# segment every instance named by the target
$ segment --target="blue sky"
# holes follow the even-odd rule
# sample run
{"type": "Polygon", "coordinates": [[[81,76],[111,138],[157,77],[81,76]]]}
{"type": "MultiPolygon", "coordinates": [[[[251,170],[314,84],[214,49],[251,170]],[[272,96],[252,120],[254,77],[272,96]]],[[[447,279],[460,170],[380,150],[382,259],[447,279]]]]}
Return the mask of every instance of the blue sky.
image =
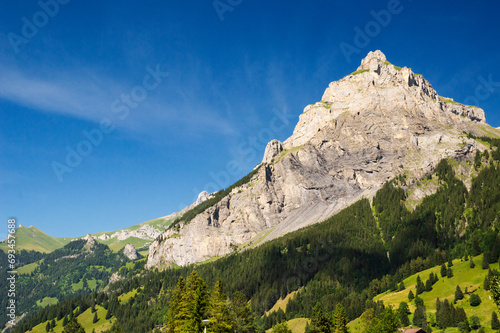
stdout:
{"type": "Polygon", "coordinates": [[[290,136],[304,106],[319,101],[328,84],[354,71],[368,51],[379,49],[396,65],[407,66],[424,75],[441,95],[482,107],[491,126],[500,127],[500,84],[499,3],[492,1],[355,1],[290,1],[278,3],[257,0],[161,1],[83,1],[53,0],[31,1],[6,1],[0,5],[0,214],[5,222],[5,228],[0,228],[0,237],[6,234],[8,217],[14,217],[23,225],[33,225],[54,236],[79,236],[94,232],[115,230],[174,212],[194,201],[201,189],[212,191],[229,185],[250,171],[261,160],[266,143],[273,138],[283,140],[290,136]]]}

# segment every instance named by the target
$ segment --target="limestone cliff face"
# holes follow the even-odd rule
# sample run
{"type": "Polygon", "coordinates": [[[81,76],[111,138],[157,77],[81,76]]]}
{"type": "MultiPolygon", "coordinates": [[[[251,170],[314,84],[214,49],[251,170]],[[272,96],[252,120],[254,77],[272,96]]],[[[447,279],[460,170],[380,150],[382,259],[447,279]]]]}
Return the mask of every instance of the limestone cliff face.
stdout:
{"type": "Polygon", "coordinates": [[[307,106],[301,115],[292,136],[282,143],[274,139],[267,145],[261,167],[249,183],[235,189],[221,201],[198,215],[188,224],[181,223],[178,230],[173,228],[160,235],[150,246],[147,267],[166,268],[171,264],[186,265],[229,253],[236,248],[242,249],[269,240],[311,224],[319,222],[363,197],[372,197],[385,182],[404,172],[415,180],[432,171],[444,156],[459,159],[467,158],[478,149],[479,144],[463,135],[464,131],[484,136],[483,128],[496,131],[486,124],[483,109],[463,105],[439,96],[428,81],[408,68],[397,68],[388,62],[382,52],[376,51],[368,54],[356,72],[330,84],[320,102],[307,106]]]}

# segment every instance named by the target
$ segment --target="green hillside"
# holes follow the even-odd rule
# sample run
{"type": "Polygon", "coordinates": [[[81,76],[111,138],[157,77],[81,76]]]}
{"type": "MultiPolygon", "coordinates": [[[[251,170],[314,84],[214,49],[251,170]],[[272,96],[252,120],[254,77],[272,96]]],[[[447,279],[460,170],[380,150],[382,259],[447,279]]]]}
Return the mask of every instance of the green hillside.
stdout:
{"type": "MultiPolygon", "coordinates": [[[[16,230],[15,236],[16,238],[16,248],[20,250],[23,249],[30,251],[31,250],[44,253],[48,253],[52,252],[57,249],[62,247],[70,242],[72,238],[61,238],[53,237],[45,233],[37,228],[33,226],[27,227],[23,226],[19,226],[16,230]]],[[[0,248],[4,251],[8,250],[7,243],[3,242],[0,244],[0,248]]]]}
{"type": "MultiPolygon", "coordinates": [[[[481,267],[482,255],[472,258],[475,264],[475,268],[470,268],[469,263],[458,259],[453,261],[453,278],[441,277],[440,272],[440,266],[435,267],[422,271],[403,280],[406,289],[398,292],[386,292],[375,297],[375,301],[383,301],[386,306],[391,304],[394,308],[398,308],[401,302],[407,302],[412,313],[415,311],[415,301],[409,302],[408,299],[408,294],[410,290],[416,295],[416,284],[418,275],[424,283],[429,278],[429,274],[433,273],[438,275],[439,281],[433,285],[433,289],[429,292],[424,292],[418,296],[423,299],[427,311],[428,319],[430,313],[436,313],[436,299],[438,298],[442,301],[447,298],[452,304],[457,284],[464,293],[464,299],[456,302],[455,307],[462,307],[465,311],[468,318],[475,316],[479,317],[480,321],[486,332],[494,332],[490,326],[491,316],[493,311],[499,312],[499,310],[491,299],[488,291],[484,290],[483,284],[486,276],[488,275],[488,270],[481,267]],[[480,306],[473,307],[468,303],[472,293],[479,295],[481,302],[480,306]]],[[[499,263],[489,265],[490,269],[499,269],[499,263]]],[[[436,327],[433,327],[434,332],[444,332],[436,327]]],[[[453,332],[451,328],[445,332],[453,332]]]]}

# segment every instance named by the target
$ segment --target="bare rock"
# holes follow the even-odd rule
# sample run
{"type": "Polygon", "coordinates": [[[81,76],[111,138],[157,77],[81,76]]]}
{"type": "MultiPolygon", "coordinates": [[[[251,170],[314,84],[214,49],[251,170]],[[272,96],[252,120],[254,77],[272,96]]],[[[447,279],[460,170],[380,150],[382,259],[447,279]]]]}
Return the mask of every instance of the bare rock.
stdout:
{"type": "Polygon", "coordinates": [[[278,140],[272,140],[267,144],[262,162],[263,163],[271,163],[275,157],[279,156],[282,151],[283,151],[283,147],[282,143],[278,140]]]}
{"type": "Polygon", "coordinates": [[[129,244],[126,244],[123,250],[124,255],[128,257],[128,259],[133,260],[137,259],[138,258],[138,254],[136,249],[133,244],[127,243],[129,244]]]}
{"type": "Polygon", "coordinates": [[[463,135],[464,131],[480,136],[485,135],[481,127],[497,131],[486,124],[483,109],[463,105],[439,96],[428,81],[408,68],[398,68],[388,62],[382,52],[376,51],[368,54],[356,72],[330,84],[320,102],[307,106],[301,115],[292,135],[282,144],[275,139],[267,145],[261,167],[249,182],[235,189],[218,203],[199,214],[188,224],[181,223],[160,235],[150,246],[147,267],[168,267],[170,263],[183,266],[231,253],[235,247],[243,248],[254,242],[259,244],[312,224],[320,222],[363,197],[370,198],[389,180],[404,172],[415,180],[430,174],[442,158],[470,159],[478,148],[475,141],[463,135]]]}

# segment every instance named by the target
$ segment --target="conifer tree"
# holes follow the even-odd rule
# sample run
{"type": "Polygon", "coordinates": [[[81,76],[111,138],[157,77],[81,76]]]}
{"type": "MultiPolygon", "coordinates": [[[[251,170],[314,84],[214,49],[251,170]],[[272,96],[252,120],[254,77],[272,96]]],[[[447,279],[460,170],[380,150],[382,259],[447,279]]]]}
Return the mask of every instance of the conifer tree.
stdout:
{"type": "Polygon", "coordinates": [[[209,308],[208,313],[210,323],[209,332],[227,333],[232,332],[232,326],[230,320],[230,310],[228,302],[228,298],[223,292],[223,286],[221,281],[217,281],[212,292],[210,296],[209,308]]]}
{"type": "Polygon", "coordinates": [[[177,287],[172,293],[172,296],[170,302],[170,306],[169,311],[167,315],[166,321],[166,325],[169,333],[173,333],[175,328],[179,323],[176,318],[178,314],[180,305],[182,301],[182,296],[184,292],[185,286],[185,282],[182,276],[178,278],[177,287]]]}
{"type": "Polygon", "coordinates": [[[410,302],[414,299],[414,295],[412,291],[410,290],[408,294],[408,298],[410,302]]]}
{"type": "Polygon", "coordinates": [[[458,300],[462,300],[464,298],[463,291],[462,293],[460,286],[459,288],[459,284],[458,286],[457,284],[454,296],[455,302],[455,304],[458,300]]]}
{"type": "Polygon", "coordinates": [[[447,273],[447,278],[449,278],[453,277],[453,272],[452,268],[448,268],[447,273]]]}
{"type": "Polygon", "coordinates": [[[472,255],[469,260],[469,266],[471,269],[475,268],[475,263],[473,261],[472,255]]]}
{"type": "Polygon", "coordinates": [[[427,325],[427,323],[426,308],[423,306],[417,306],[417,307],[414,313],[413,322],[413,326],[423,328],[425,329],[427,325]]]}
{"type": "Polygon", "coordinates": [[[91,322],[96,323],[100,320],[99,319],[97,315],[97,312],[94,313],[93,321],[91,322]]]}
{"type": "Polygon", "coordinates": [[[428,292],[432,291],[432,283],[431,279],[428,279],[425,284],[425,290],[428,292]]]}
{"type": "Polygon", "coordinates": [[[231,303],[232,309],[232,313],[234,332],[239,333],[248,333],[255,332],[254,317],[252,310],[251,302],[247,302],[246,298],[244,294],[238,291],[233,294],[231,303]]]}
{"type": "Polygon", "coordinates": [[[488,258],[487,253],[484,253],[483,256],[482,265],[482,269],[489,269],[489,262],[488,258]]]}
{"type": "Polygon", "coordinates": [[[208,301],[208,293],[206,285],[194,270],[193,270],[187,280],[185,287],[185,291],[182,295],[181,301],[176,316],[176,322],[179,321],[175,328],[175,332],[201,332],[203,329],[202,320],[207,319],[208,301]]]}
{"type": "Polygon", "coordinates": [[[338,303],[336,307],[336,308],[333,320],[334,320],[333,325],[334,329],[333,333],[347,333],[349,332],[347,326],[347,320],[343,306],[339,303],[338,303]]]}
{"type": "Polygon", "coordinates": [[[498,318],[497,313],[494,311],[493,310],[491,317],[491,328],[494,330],[499,330],[500,328],[500,322],[498,318]]]}
{"type": "Polygon", "coordinates": [[[420,276],[418,274],[417,278],[416,291],[416,295],[418,295],[422,294],[425,290],[425,286],[421,280],[420,276]]]}
{"type": "Polygon", "coordinates": [[[442,277],[445,277],[447,272],[446,264],[444,262],[441,266],[440,273],[442,277]]]}
{"type": "Polygon", "coordinates": [[[382,317],[377,326],[376,332],[385,333],[396,333],[400,325],[400,321],[399,321],[397,313],[393,310],[392,306],[387,306],[384,310],[382,317]]]}
{"type": "Polygon", "coordinates": [[[329,333],[334,329],[332,320],[323,310],[323,309],[319,303],[317,303],[313,310],[310,327],[310,333],[329,333]]]}
{"type": "Polygon", "coordinates": [[[398,309],[399,319],[401,323],[402,326],[405,327],[410,325],[410,321],[408,316],[410,313],[408,305],[406,302],[401,302],[398,309]]]}

